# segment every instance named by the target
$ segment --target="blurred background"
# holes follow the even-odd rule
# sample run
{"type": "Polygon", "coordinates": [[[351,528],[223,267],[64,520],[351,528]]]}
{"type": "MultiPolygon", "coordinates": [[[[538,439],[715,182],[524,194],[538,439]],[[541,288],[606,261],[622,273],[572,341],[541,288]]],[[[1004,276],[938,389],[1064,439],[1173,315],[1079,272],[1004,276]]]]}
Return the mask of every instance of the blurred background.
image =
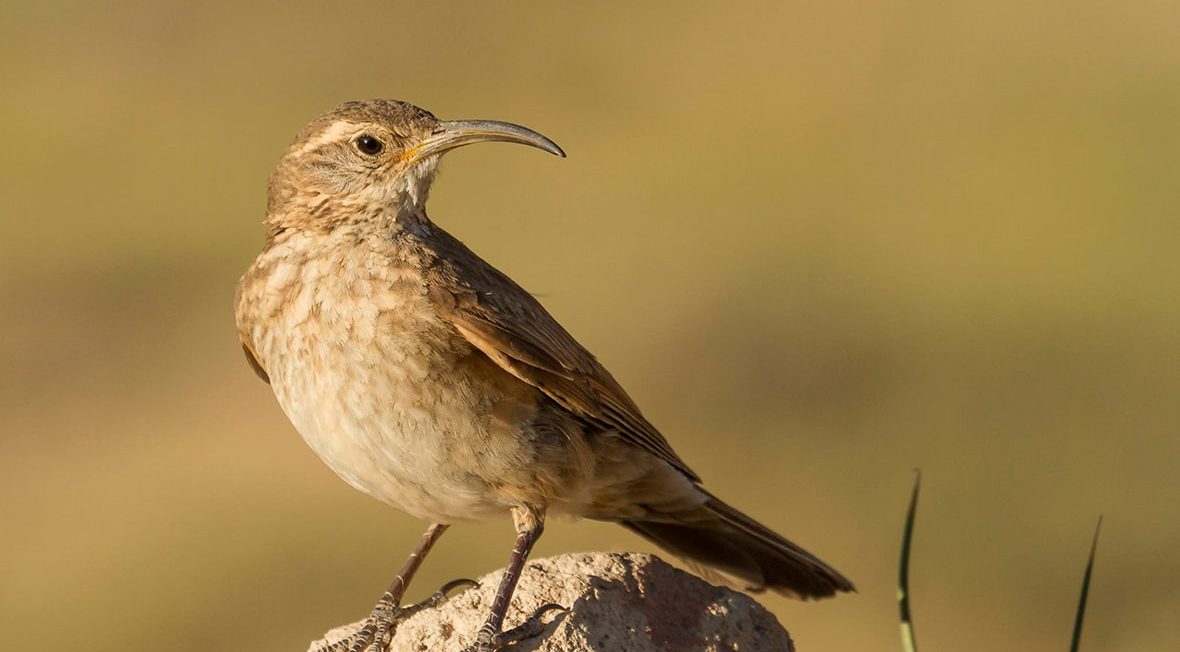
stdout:
{"type": "MultiPolygon", "coordinates": [[[[1084,647],[1107,650],[1178,649],[1180,615],[1180,255],[1180,4],[1173,2],[813,3],[551,3],[17,2],[0,5],[0,545],[0,626],[10,649],[300,650],[329,627],[364,617],[425,526],[346,487],[307,449],[243,359],[232,322],[233,286],[261,246],[266,179],[278,155],[307,121],[347,98],[405,98],[444,117],[519,121],[552,137],[570,153],[564,162],[521,147],[485,146],[449,155],[431,199],[432,217],[532,291],[607,365],[714,491],[827,559],[857,582],[861,593],[816,605],[764,597],[803,650],[898,650],[895,584],[898,543],[914,467],[925,471],[911,582],[918,638],[926,650],[1066,649],[1092,526],[1105,513],[1084,647]]],[[[417,599],[452,577],[480,575],[503,565],[513,537],[509,521],[453,528],[427,563],[409,595],[417,599]]],[[[554,522],[536,553],[650,548],[616,525],[554,522]]]]}

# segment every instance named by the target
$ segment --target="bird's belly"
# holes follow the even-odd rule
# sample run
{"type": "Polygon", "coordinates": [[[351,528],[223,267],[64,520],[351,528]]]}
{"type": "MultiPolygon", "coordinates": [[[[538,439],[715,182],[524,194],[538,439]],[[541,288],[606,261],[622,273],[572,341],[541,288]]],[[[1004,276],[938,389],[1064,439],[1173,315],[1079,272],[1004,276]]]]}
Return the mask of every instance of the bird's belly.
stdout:
{"type": "Polygon", "coordinates": [[[508,509],[489,489],[489,469],[474,468],[483,460],[464,453],[464,443],[486,439],[483,426],[465,410],[454,405],[454,399],[391,376],[363,378],[342,371],[295,374],[291,381],[274,386],[279,402],[304,440],[330,468],[354,487],[419,518],[441,522],[487,518],[508,509]]]}
{"type": "Polygon", "coordinates": [[[273,337],[267,357],[273,388],[280,405],[305,441],[329,467],[355,488],[419,518],[439,522],[485,519],[508,510],[511,505],[495,488],[496,483],[519,472],[529,454],[523,441],[488,417],[505,398],[482,370],[472,370],[470,346],[432,318],[415,319],[403,308],[396,316],[376,314],[375,325],[358,328],[336,315],[334,319],[301,324],[273,337]],[[357,337],[360,331],[370,332],[372,337],[357,337]]]}

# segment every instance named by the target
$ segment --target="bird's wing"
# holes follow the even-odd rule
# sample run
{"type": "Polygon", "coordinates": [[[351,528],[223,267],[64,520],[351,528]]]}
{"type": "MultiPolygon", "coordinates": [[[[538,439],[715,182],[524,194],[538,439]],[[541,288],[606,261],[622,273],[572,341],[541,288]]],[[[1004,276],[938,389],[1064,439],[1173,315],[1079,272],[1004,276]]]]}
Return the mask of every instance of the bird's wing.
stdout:
{"type": "Polygon", "coordinates": [[[242,348],[248,363],[255,373],[266,383],[270,385],[270,379],[268,374],[262,366],[252,348],[245,338],[241,337],[242,348]]]}
{"type": "Polygon", "coordinates": [[[659,431],[643,416],[638,407],[606,369],[559,324],[534,297],[509,278],[478,257],[460,242],[444,232],[441,242],[433,242],[441,254],[431,269],[437,275],[430,284],[430,293],[442,316],[465,338],[505,370],[540,390],[565,409],[602,428],[616,431],[627,441],[654,454],[696,482],[700,479],[677,455],[659,431]]]}

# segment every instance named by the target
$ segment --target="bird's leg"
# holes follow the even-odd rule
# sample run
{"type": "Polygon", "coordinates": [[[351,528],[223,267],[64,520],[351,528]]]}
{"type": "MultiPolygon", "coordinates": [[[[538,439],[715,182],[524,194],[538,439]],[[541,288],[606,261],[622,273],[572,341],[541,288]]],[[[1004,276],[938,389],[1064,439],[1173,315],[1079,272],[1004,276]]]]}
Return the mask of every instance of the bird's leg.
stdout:
{"type": "Polygon", "coordinates": [[[361,652],[372,644],[374,650],[384,650],[392,636],[397,623],[421,609],[441,603],[448,592],[463,585],[475,585],[472,580],[456,580],[445,585],[435,594],[421,603],[401,608],[400,603],[405,591],[425,556],[449,525],[436,523],[430,526],[420,540],[400,571],[377,602],[362,628],[352,635],[320,649],[316,652],[361,652]]]}
{"type": "Polygon", "coordinates": [[[532,548],[543,532],[544,514],[542,510],[530,507],[515,507],[512,513],[517,532],[517,538],[502,579],[495,595],[489,616],[477,633],[476,640],[463,652],[493,652],[505,646],[538,635],[544,627],[541,618],[546,612],[565,608],[554,604],[545,604],[519,626],[506,631],[501,631],[510,601],[532,548]]]}

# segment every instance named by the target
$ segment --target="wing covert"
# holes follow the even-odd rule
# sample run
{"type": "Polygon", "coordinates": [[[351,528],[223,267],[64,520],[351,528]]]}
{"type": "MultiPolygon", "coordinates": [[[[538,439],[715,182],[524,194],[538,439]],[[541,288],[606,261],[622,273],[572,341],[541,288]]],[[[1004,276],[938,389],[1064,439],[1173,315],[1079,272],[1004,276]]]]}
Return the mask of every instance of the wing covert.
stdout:
{"type": "Polygon", "coordinates": [[[652,453],[695,481],[700,479],[673,450],[661,433],[643,416],[638,407],[608,371],[557,322],[534,297],[506,276],[479,258],[456,239],[446,234],[446,254],[438,257],[432,270],[437,276],[431,281],[430,294],[441,315],[466,339],[505,370],[540,390],[564,408],[604,429],[615,430],[627,441],[652,453]]]}

